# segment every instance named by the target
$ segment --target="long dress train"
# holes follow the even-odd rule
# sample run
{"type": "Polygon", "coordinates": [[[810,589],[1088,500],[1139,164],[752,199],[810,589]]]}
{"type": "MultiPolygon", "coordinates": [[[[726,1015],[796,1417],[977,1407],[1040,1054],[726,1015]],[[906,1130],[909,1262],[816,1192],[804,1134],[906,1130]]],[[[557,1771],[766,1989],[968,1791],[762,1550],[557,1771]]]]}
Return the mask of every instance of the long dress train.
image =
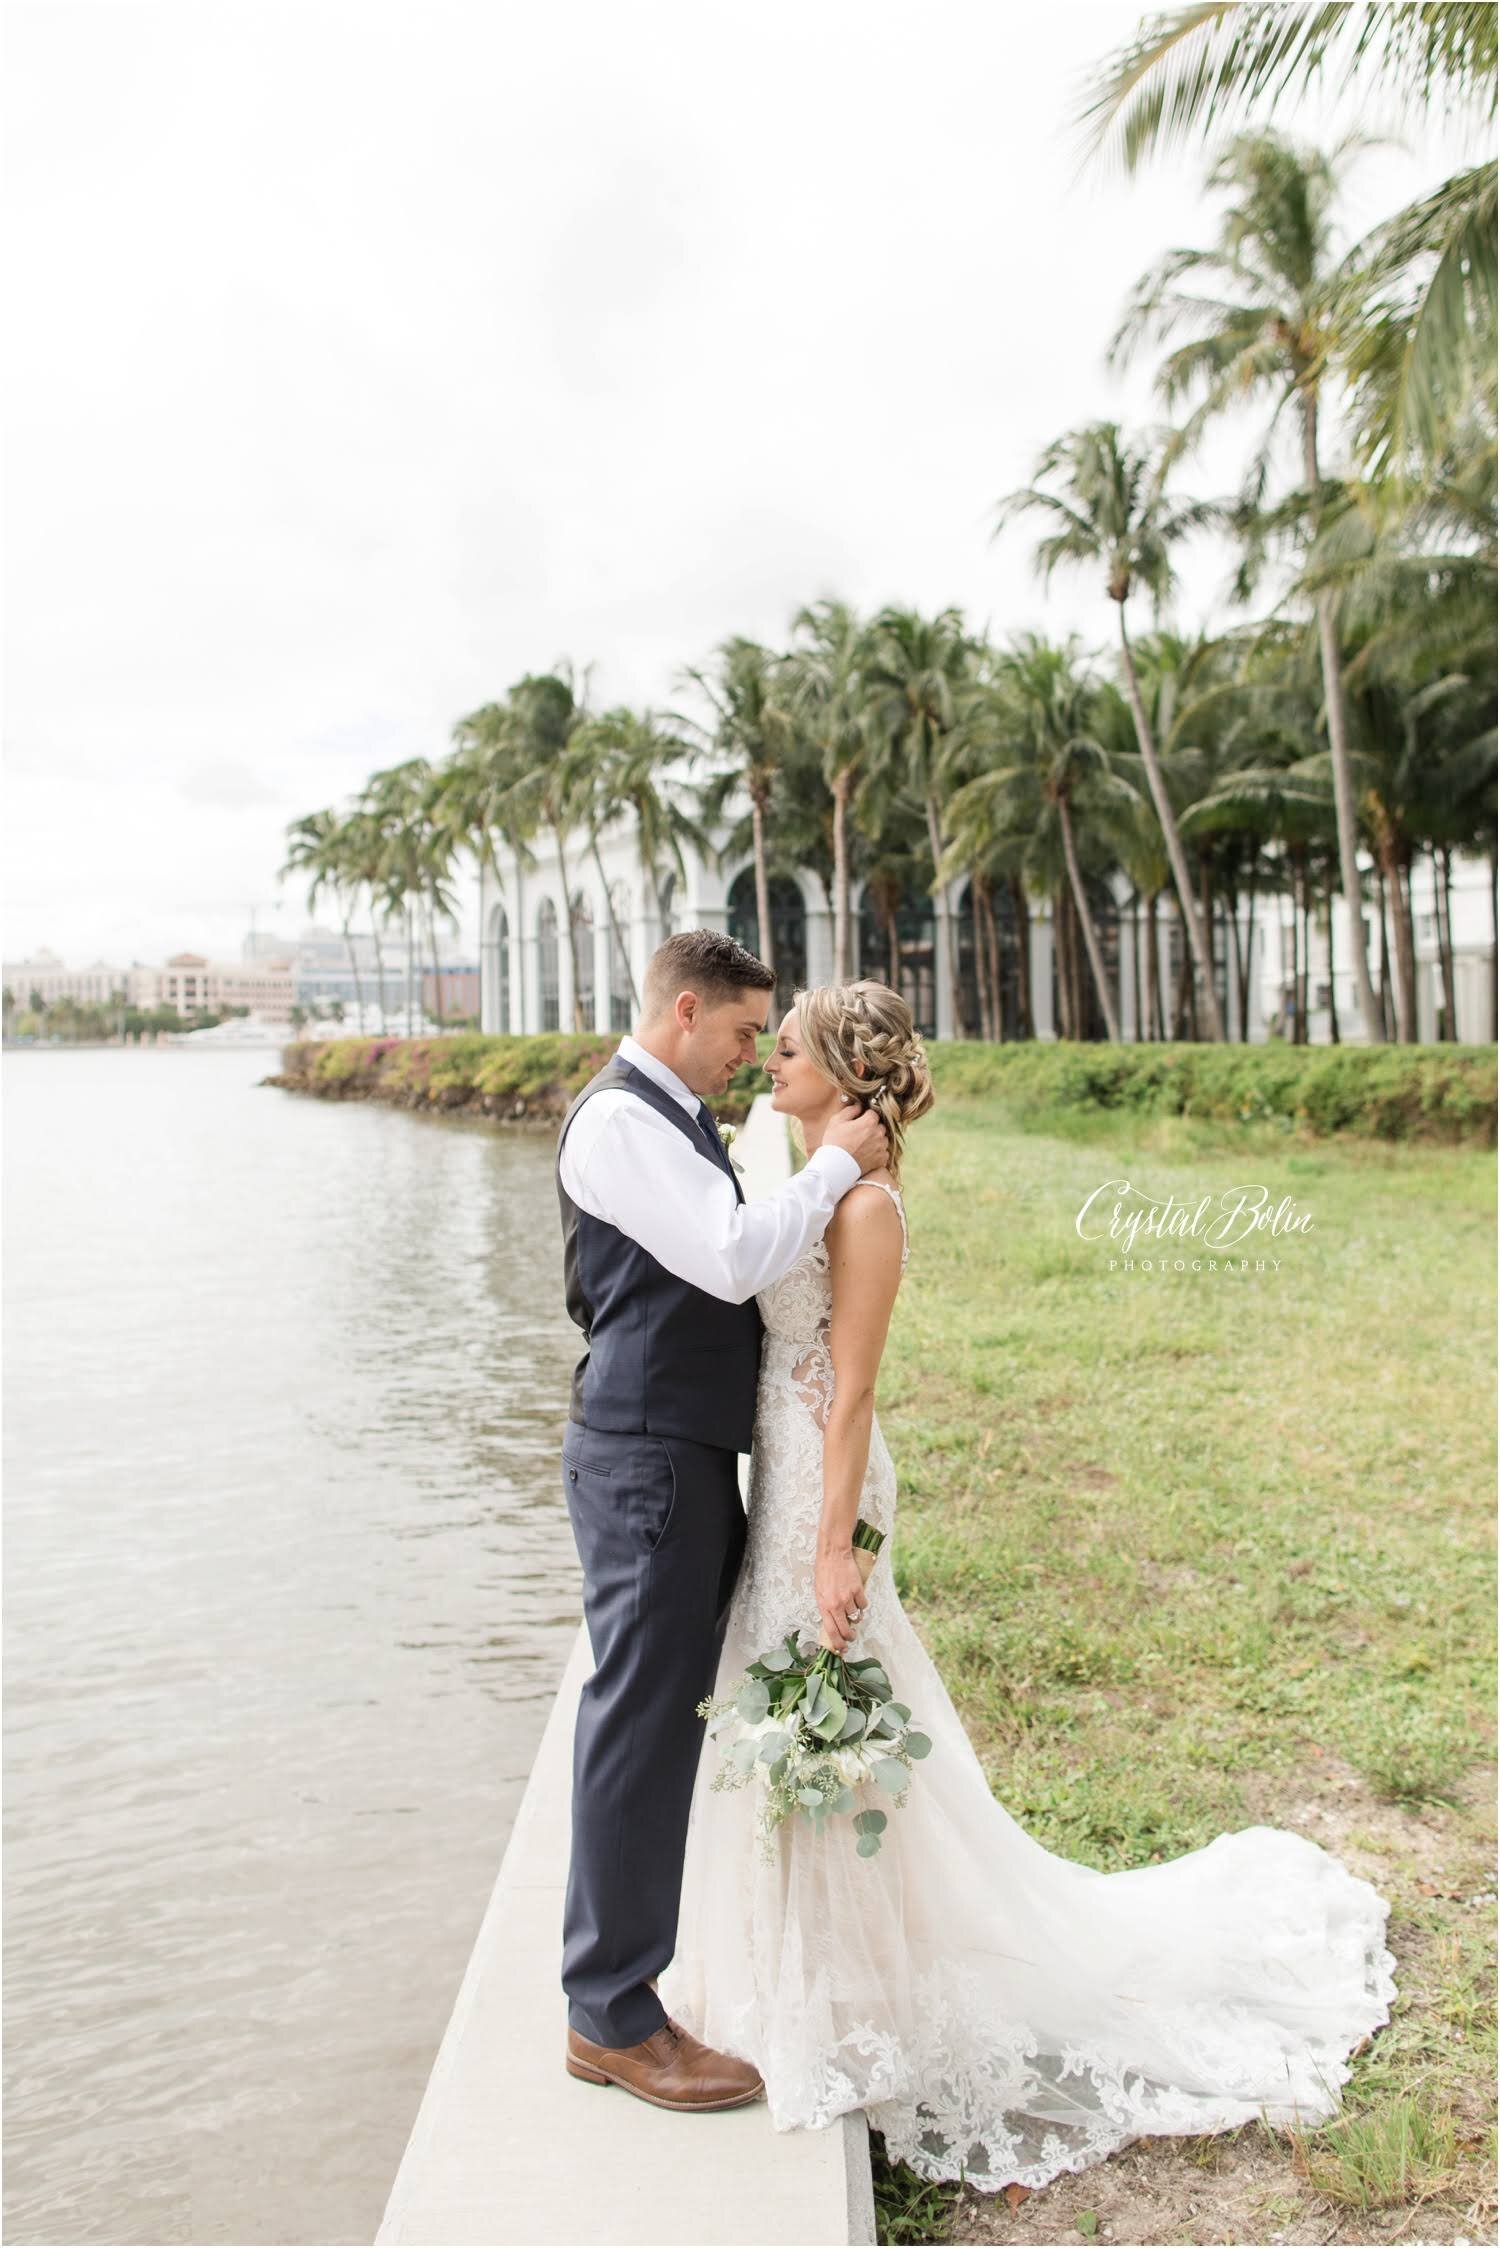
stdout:
{"type": "MultiPolygon", "coordinates": [[[[1396,1961],[1384,1943],[1388,1902],[1320,1845],[1292,1831],[1252,1825],[1166,1863],[1105,1873],[1046,1851],[997,1802],[939,1675],[905,1615],[884,1557],[873,1573],[856,1652],[877,1656],[932,1745],[872,1859],[858,1858],[844,1820],[820,1837],[800,1818],[781,1828],[768,1866],[755,1833],[757,1789],[713,1790],[718,1753],[708,1742],[695,1783],[676,1954],[658,1986],[667,2011],[707,2042],[759,2066],[776,2127],[820,2127],[856,2107],[920,2175],[995,2191],[1014,2181],[1035,2189],[1146,2134],[1216,2132],[1256,2119],[1313,2125],[1337,2111],[1351,2048],[1389,2019],[1396,1961]]],[[[821,1503],[822,1431],[833,1386],[828,1258],[821,1241],[758,1299],[765,1324],[745,1558],[733,1601],[714,1694],[727,1695],[756,1656],[792,1632],[817,1635],[811,1576],[821,1503]]],[[[895,1518],[896,1472],[876,1421],[859,1511],[890,1537],[895,1518]]]]}

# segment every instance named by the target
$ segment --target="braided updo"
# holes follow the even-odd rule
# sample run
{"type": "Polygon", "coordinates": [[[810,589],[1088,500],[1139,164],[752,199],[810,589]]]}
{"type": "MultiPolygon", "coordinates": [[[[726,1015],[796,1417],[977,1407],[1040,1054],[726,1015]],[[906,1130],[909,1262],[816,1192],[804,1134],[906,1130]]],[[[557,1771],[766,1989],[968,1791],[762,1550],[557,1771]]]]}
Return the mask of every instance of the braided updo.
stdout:
{"type": "Polygon", "coordinates": [[[871,1109],[886,1126],[890,1145],[889,1170],[898,1181],[905,1129],[933,1106],[934,1094],[925,1051],[906,1001],[889,986],[872,978],[800,991],[793,998],[802,1045],[816,1069],[848,1097],[871,1109]]]}

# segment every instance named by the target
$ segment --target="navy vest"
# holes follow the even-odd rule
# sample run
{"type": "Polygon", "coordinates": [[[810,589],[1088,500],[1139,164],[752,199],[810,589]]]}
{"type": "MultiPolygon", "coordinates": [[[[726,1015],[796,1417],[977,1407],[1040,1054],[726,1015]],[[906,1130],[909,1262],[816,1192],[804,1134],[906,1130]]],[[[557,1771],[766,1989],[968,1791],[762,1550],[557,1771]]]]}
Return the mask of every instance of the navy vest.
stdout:
{"type": "Polygon", "coordinates": [[[730,1303],[676,1277],[623,1231],[577,1207],[562,1185],[559,1156],[568,1130],[583,1103],[605,1089],[621,1089],[645,1101],[682,1133],[704,1162],[722,1161],[744,1201],[726,1151],[715,1152],[704,1131],[673,1097],[642,1071],[616,1057],[606,1064],[572,1101],[559,1131],[557,1180],[564,1239],[565,1296],[569,1314],[589,1344],[573,1375],[570,1419],[598,1430],[674,1436],[742,1453],[751,1450],[762,1328],[756,1302],[730,1303]]]}

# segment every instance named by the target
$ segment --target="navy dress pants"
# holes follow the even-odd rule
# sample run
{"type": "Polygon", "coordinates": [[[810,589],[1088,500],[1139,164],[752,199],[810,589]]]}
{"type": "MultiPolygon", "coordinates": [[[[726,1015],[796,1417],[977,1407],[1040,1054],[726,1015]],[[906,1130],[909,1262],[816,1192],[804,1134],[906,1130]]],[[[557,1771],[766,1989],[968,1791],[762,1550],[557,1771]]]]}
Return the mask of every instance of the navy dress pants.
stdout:
{"type": "Polygon", "coordinates": [[[565,1902],[562,1980],[572,2027],[597,2044],[624,2048],[649,2036],[666,2017],[650,1981],[670,1963],[675,1947],[688,1817],[705,1727],[695,1705],[711,1693],[747,1532],[734,1452],[682,1438],[592,1430],[569,1421],[563,1446],[563,1486],[583,1573],[585,1619],[596,1669],[581,1690],[574,1745],[571,1853],[565,1902]]]}

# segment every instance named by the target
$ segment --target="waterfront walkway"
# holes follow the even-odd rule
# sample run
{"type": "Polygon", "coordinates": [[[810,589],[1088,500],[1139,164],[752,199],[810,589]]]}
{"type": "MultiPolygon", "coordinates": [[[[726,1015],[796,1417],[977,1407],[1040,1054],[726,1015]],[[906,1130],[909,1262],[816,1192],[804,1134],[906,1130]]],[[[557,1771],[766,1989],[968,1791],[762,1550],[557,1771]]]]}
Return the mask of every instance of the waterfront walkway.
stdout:
{"type": "MultiPolygon", "coordinates": [[[[764,2102],[719,2114],[679,2115],[571,2078],[562,2066],[566,2011],[557,1976],[567,1855],[572,1729],[578,1693],[591,1661],[580,1625],[471,1957],[377,2235],[377,2243],[432,2248],[510,2248],[510,2244],[570,2243],[589,2248],[644,2244],[795,2243],[801,2248],[875,2241],[867,2130],[861,2115],[823,2132],[775,2132],[764,2102]]],[[[762,1095],[732,1147],[751,1195],[773,1189],[790,1171],[784,1126],[762,1095]]]]}

